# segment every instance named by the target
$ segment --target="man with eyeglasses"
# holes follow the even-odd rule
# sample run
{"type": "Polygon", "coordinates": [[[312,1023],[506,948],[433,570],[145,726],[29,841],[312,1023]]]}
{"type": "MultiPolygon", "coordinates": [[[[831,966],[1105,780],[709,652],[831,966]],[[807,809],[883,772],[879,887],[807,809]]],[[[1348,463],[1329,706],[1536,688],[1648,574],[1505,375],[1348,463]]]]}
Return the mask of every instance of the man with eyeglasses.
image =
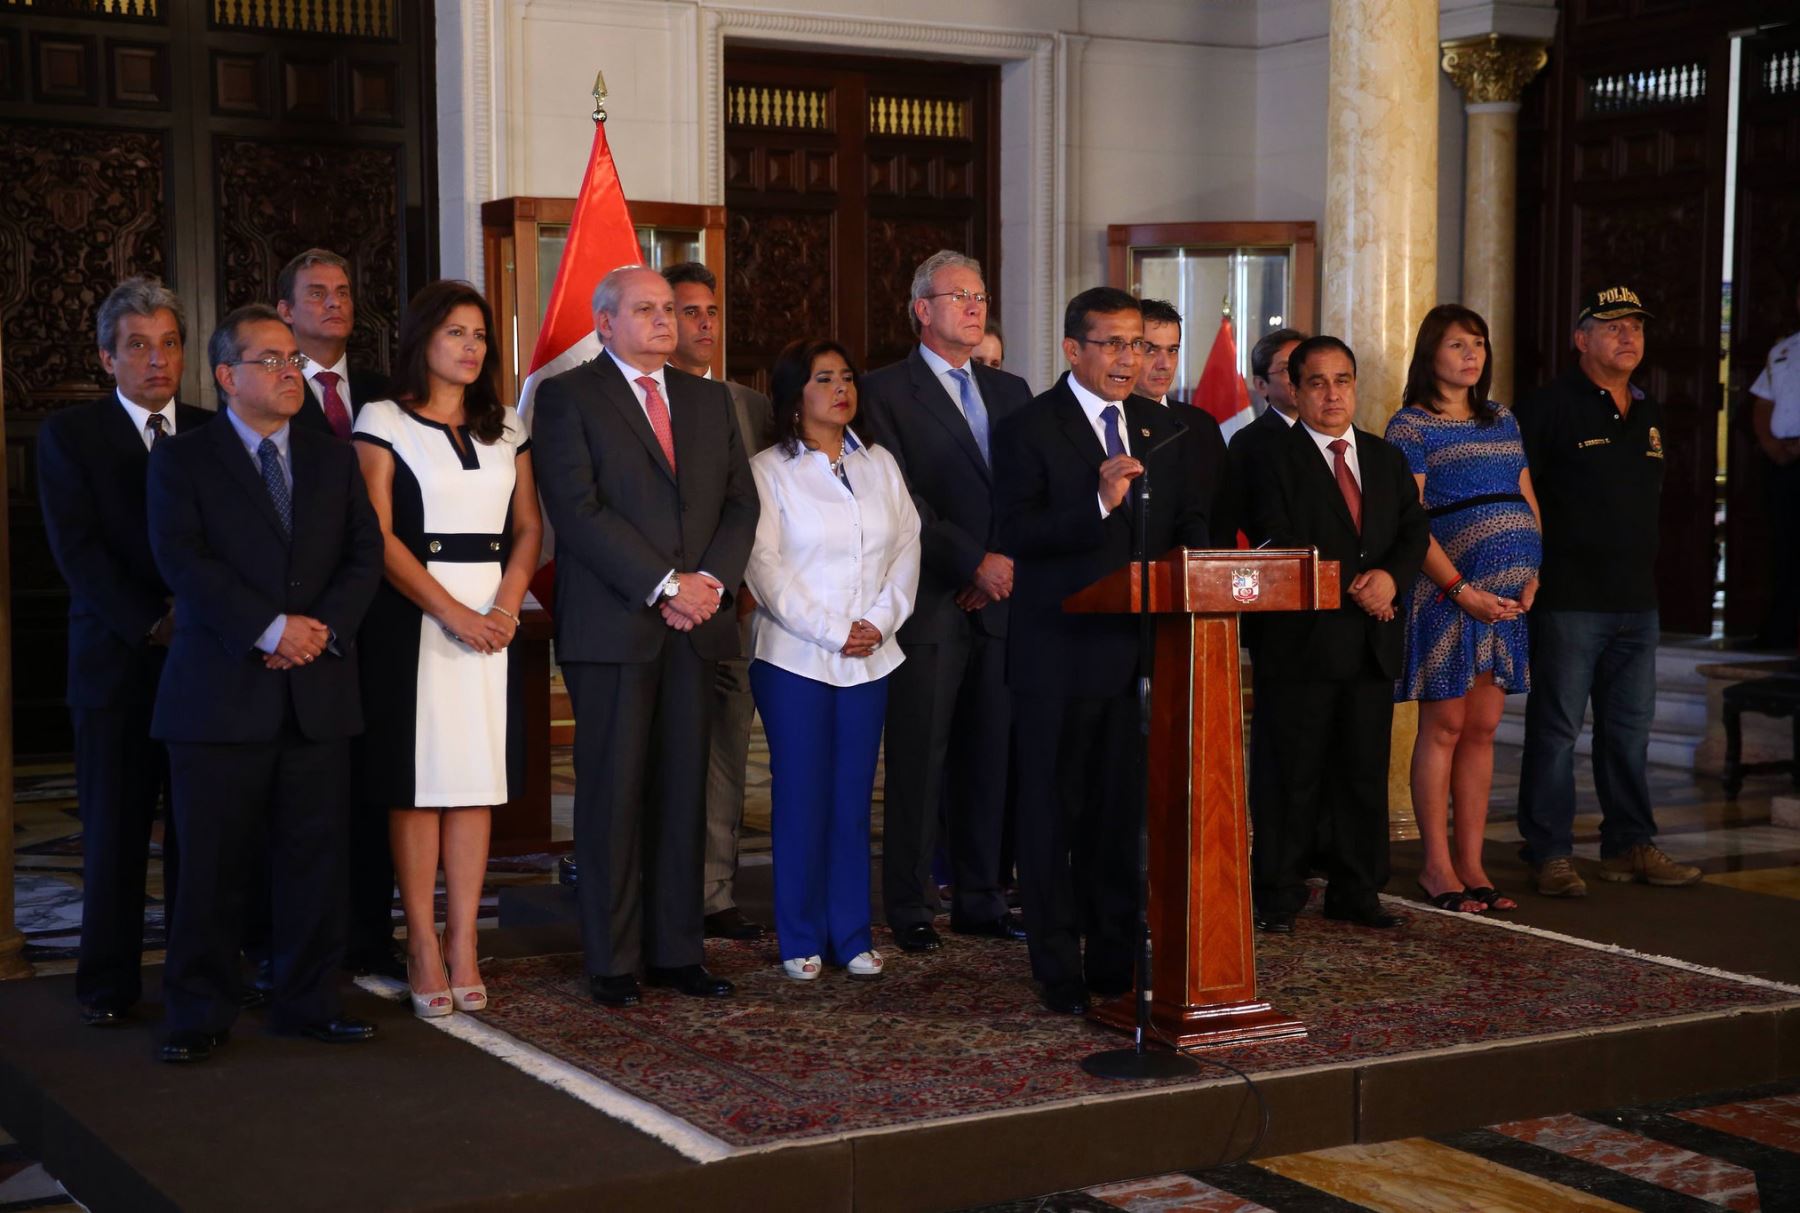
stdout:
{"type": "Polygon", "coordinates": [[[1188,474],[1190,434],[1166,410],[1134,394],[1146,345],[1140,303],[1124,291],[1102,286],[1077,294],[1065,308],[1062,348],[1070,371],[998,429],[993,443],[999,544],[1017,560],[1007,659],[1018,773],[1017,865],[1032,966],[1044,1006],[1057,1013],[1081,1014],[1092,996],[1113,997],[1131,988],[1136,901],[1136,842],[1143,781],[1136,710],[1137,623],[1128,616],[1064,613],[1063,599],[1127,564],[1139,550],[1133,481],[1148,472],[1154,485],[1145,526],[1152,559],[1175,546],[1209,547],[1211,486],[1188,474]]]}
{"type": "MultiPolygon", "coordinates": [[[[100,400],[59,410],[46,419],[36,439],[40,498],[51,552],[70,592],[66,701],[74,728],[77,799],[82,825],[83,906],[75,991],[84,1023],[96,1027],[121,1026],[140,996],[147,858],[157,807],[167,780],[167,751],[150,736],[151,712],[174,624],[169,590],[152,557],[144,515],[146,475],[152,447],[211,420],[210,411],[175,402],[184,367],[185,317],[181,300],[154,278],[132,277],[115,286],[97,310],[97,334],[101,367],[115,379],[116,390],[100,400]]],[[[180,878],[172,814],[164,830],[164,906],[173,905],[180,878]]]]}
{"type": "MultiPolygon", "coordinates": [[[[291,326],[300,349],[309,361],[303,371],[308,390],[294,424],[349,440],[355,416],[364,403],[390,395],[390,380],[376,369],[350,365],[346,350],[356,315],[347,259],[324,248],[309,248],[291,259],[277,277],[275,310],[291,326]]],[[[369,819],[383,825],[377,813],[369,819]]],[[[392,888],[391,863],[387,890],[392,888]]]]}
{"type": "MultiPolygon", "coordinates": [[[[354,327],[355,312],[348,260],[330,250],[314,247],[297,254],[281,269],[276,282],[276,311],[290,327],[307,364],[302,368],[307,390],[292,424],[349,441],[355,416],[365,403],[391,395],[390,380],[376,369],[350,365],[346,349],[354,327]]],[[[347,887],[348,919],[344,966],[354,974],[377,974],[405,981],[405,959],[395,946],[393,909],[394,875],[385,812],[371,811],[352,815],[347,887]]],[[[247,952],[258,967],[258,988],[267,987],[267,909],[252,907],[247,952]]]]}
{"type": "Polygon", "coordinates": [[[363,728],[354,637],[383,575],[381,532],[350,445],[291,424],[305,393],[302,355],[291,332],[273,309],[257,303],[228,313],[208,341],[208,358],[223,407],[217,422],[167,441],[151,461],[148,489],[149,543],[175,597],[175,628],[151,723],[151,735],[168,745],[174,806],[185,865],[162,982],[169,1031],[158,1054],[165,1063],[202,1062],[226,1039],[243,997],[236,966],[250,870],[266,838],[273,902],[271,1027],[333,1044],[367,1040],[375,1025],[344,1017],[335,981],[343,952],[345,847],[352,795],[349,739],[363,728]]]}
{"type": "Polygon", "coordinates": [[[1145,299],[1141,303],[1144,325],[1144,357],[1136,394],[1174,410],[1176,418],[1192,432],[1186,449],[1193,465],[1188,473],[1212,488],[1213,499],[1209,507],[1209,528],[1218,544],[1234,543],[1240,517],[1235,510],[1236,495],[1232,486],[1225,439],[1217,420],[1206,410],[1172,395],[1179,367],[1183,324],[1181,315],[1167,300],[1145,299]]]}
{"type": "Polygon", "coordinates": [[[1648,745],[1656,698],[1656,651],[1660,635],[1655,567],[1665,455],[1659,405],[1631,381],[1644,356],[1648,313],[1637,293],[1622,284],[1600,288],[1584,298],[1574,331],[1577,363],[1515,409],[1543,521],[1543,557],[1539,591],[1530,614],[1532,690],[1528,698],[1518,811],[1522,858],[1534,866],[1537,891],[1546,897],[1583,898],[1587,885],[1572,863],[1575,748],[1589,701],[1593,710],[1593,767],[1602,812],[1599,878],[1677,888],[1699,882],[1701,869],[1674,861],[1653,842],[1656,829],[1647,781],[1648,745]]]}
{"type": "Polygon", "coordinates": [[[914,612],[898,634],[905,660],[892,676],[886,741],[882,885],[885,917],[903,951],[929,951],[941,944],[932,920],[942,910],[932,868],[941,822],[952,879],[951,930],[963,934],[1018,941],[1024,929],[1007,905],[1001,872],[1007,793],[1010,708],[1005,682],[1005,640],[1013,578],[1013,560],[995,535],[991,454],[993,430],[1031,400],[1030,387],[1018,376],[980,364],[971,357],[984,338],[990,301],[978,261],[952,250],[941,250],[920,263],[913,276],[908,315],[920,342],[904,360],[866,374],[859,385],[859,427],[893,454],[904,472],[922,522],[920,583],[914,612]]]}

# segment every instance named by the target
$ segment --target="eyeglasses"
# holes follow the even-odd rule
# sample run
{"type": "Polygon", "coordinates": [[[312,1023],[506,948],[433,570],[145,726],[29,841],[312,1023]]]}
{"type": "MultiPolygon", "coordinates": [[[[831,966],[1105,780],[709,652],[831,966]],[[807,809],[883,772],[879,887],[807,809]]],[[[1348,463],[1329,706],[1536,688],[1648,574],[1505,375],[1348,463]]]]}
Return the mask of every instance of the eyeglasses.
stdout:
{"type": "Polygon", "coordinates": [[[1101,340],[1082,337],[1075,339],[1084,344],[1100,346],[1111,356],[1117,356],[1128,350],[1141,355],[1153,347],[1142,338],[1128,341],[1117,337],[1101,340]]]}
{"type": "Polygon", "coordinates": [[[245,359],[235,360],[229,365],[257,365],[270,374],[278,374],[285,368],[291,368],[302,373],[310,363],[308,356],[303,353],[297,353],[286,358],[271,355],[260,359],[245,359]]]}
{"type": "Polygon", "coordinates": [[[992,293],[982,292],[972,292],[962,289],[949,292],[942,292],[925,296],[930,299],[949,298],[958,306],[965,306],[971,302],[986,305],[993,301],[992,293]]]}

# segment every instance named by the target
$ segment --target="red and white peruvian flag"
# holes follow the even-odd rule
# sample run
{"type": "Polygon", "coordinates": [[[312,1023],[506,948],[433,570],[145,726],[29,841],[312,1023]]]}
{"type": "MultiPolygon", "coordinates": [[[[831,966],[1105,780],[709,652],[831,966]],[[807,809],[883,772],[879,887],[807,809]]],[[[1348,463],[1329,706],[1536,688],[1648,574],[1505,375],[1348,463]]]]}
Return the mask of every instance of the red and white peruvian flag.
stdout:
{"type": "Polygon", "coordinates": [[[1231,320],[1228,314],[1221,317],[1221,324],[1202,372],[1192,403],[1208,412],[1219,424],[1227,441],[1240,428],[1252,420],[1253,412],[1247,386],[1237,369],[1237,355],[1231,320]]]}
{"type": "MultiPolygon", "coordinates": [[[[531,425],[531,405],[539,382],[596,357],[601,348],[593,323],[592,294],[599,281],[614,268],[642,262],[641,252],[602,122],[597,122],[590,160],[577,197],[568,236],[527,374],[516,407],[528,431],[531,425]]],[[[551,605],[554,574],[553,536],[546,522],[541,560],[545,562],[531,582],[532,595],[547,608],[551,605]]]]}

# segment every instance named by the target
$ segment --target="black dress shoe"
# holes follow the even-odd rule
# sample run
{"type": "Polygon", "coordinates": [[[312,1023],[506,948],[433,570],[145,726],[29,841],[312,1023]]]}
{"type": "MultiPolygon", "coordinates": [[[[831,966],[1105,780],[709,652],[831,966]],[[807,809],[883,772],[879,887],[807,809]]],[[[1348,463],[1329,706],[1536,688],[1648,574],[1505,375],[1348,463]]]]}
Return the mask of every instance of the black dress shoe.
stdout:
{"type": "Polygon", "coordinates": [[[193,1030],[179,1030],[171,1033],[158,1049],[159,1061],[176,1064],[198,1062],[208,1059],[213,1051],[228,1041],[228,1031],[222,1029],[217,1031],[193,1030]]]}
{"type": "Polygon", "coordinates": [[[952,931],[958,934],[993,938],[1010,941],[1023,941],[1026,937],[1026,932],[1018,916],[1008,913],[994,920],[982,923],[962,922],[952,919],[952,931]]]}
{"type": "Polygon", "coordinates": [[[299,1025],[294,1032],[324,1043],[337,1044],[362,1042],[373,1038],[377,1031],[376,1025],[368,1021],[346,1017],[340,1017],[331,1020],[319,1021],[299,1025]]]}
{"type": "Polygon", "coordinates": [[[125,1009],[97,1005],[84,1005],[81,1010],[81,1018],[84,1025],[99,1028],[115,1028],[127,1026],[130,1021],[125,1009]]]}
{"type": "Polygon", "coordinates": [[[646,983],[653,986],[671,988],[682,994],[695,997],[722,998],[730,996],[735,988],[731,982],[710,973],[703,965],[697,964],[670,968],[646,967],[646,983]]]}
{"type": "Polygon", "coordinates": [[[1323,909],[1324,918],[1349,922],[1369,928],[1384,929],[1399,927],[1409,921],[1405,916],[1388,912],[1377,903],[1376,905],[1344,908],[1327,905],[1323,909]]]}
{"type": "Polygon", "coordinates": [[[1293,934],[1295,927],[1295,914],[1291,912],[1256,913],[1253,920],[1257,930],[1273,934],[1293,934]]]}
{"type": "Polygon", "coordinates": [[[642,996],[638,981],[632,973],[612,976],[591,976],[589,980],[590,994],[595,1001],[604,1005],[623,1008],[640,1005],[642,996]]]}
{"type": "Polygon", "coordinates": [[[906,952],[927,952],[941,948],[941,938],[933,927],[927,923],[920,923],[894,929],[895,944],[906,952]]]}
{"type": "Polygon", "coordinates": [[[1084,1015],[1089,1008],[1089,997],[1086,987],[1079,981],[1044,982],[1040,987],[1039,996],[1043,1005],[1052,1012],[1070,1015],[1084,1015]]]}
{"type": "Polygon", "coordinates": [[[738,941],[760,940],[766,932],[763,925],[747,918],[734,906],[724,910],[704,915],[704,935],[709,938],[719,938],[738,941]]]}

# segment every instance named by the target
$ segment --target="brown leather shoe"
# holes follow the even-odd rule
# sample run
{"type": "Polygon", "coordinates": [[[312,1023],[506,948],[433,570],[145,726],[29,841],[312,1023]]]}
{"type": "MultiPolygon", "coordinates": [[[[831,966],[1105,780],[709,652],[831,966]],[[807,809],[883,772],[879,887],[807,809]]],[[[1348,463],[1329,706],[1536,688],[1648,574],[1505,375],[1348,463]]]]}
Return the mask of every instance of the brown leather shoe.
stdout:
{"type": "Polygon", "coordinates": [[[1536,887],[1539,894],[1547,897],[1578,898],[1587,896],[1587,887],[1584,880],[1575,870],[1570,857],[1560,856],[1546,861],[1536,867],[1536,887]]]}
{"type": "Polygon", "coordinates": [[[1699,883],[1703,874],[1699,867],[1677,863],[1653,843],[1646,842],[1635,845],[1623,854],[1602,860],[1598,874],[1603,879],[1615,882],[1639,881],[1658,887],[1683,887],[1699,883]]]}

